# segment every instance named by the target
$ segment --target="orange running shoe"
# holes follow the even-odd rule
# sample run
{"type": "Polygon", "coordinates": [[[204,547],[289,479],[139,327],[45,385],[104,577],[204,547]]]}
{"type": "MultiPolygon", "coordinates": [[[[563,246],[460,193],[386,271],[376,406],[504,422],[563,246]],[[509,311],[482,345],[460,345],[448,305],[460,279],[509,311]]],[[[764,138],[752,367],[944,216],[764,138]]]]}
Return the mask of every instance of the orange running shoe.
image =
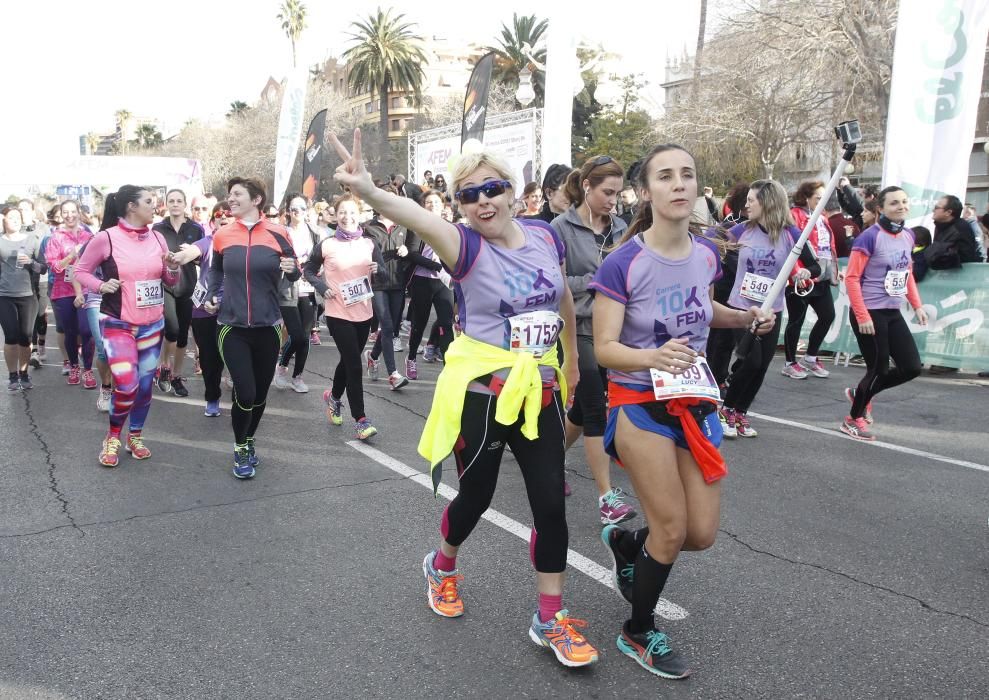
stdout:
{"type": "Polygon", "coordinates": [[[126,449],[134,459],[141,460],[149,458],[152,455],[150,449],[144,445],[142,435],[130,433],[127,438],[126,449]]]}
{"type": "Polygon", "coordinates": [[[423,571],[427,585],[427,598],[430,608],[437,614],[444,617],[451,618],[462,616],[464,612],[464,604],[457,587],[459,582],[463,581],[463,576],[453,572],[441,572],[435,569],[433,565],[435,551],[427,554],[423,562],[423,571]]]}
{"type": "Polygon", "coordinates": [[[588,665],[598,660],[598,653],[577,629],[587,626],[585,621],[569,617],[568,610],[561,610],[556,614],[555,618],[546,623],[542,623],[537,612],[533,617],[529,632],[530,638],[537,644],[551,649],[561,664],[568,667],[579,667],[588,665]]]}
{"type": "Polygon", "coordinates": [[[118,438],[108,434],[103,441],[101,452],[98,459],[100,464],[107,467],[116,467],[119,463],[119,450],[121,446],[121,442],[118,438]]]}

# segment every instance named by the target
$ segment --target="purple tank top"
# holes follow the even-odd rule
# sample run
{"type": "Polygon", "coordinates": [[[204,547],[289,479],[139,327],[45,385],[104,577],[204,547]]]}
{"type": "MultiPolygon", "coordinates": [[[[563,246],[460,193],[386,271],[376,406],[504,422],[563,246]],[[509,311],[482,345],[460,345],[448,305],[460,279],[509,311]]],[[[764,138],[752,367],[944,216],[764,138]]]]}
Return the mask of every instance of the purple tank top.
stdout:
{"type": "MultiPolygon", "coordinates": [[[[744,309],[760,305],[759,301],[742,296],[741,289],[747,272],[764,278],[775,279],[800,234],[793,226],[786,226],[774,246],[768,235],[760,226],[752,226],[746,221],[727,231],[729,239],[738,242],[740,246],[736,278],[728,302],[733,308],[744,309]]],[[[781,312],[785,301],[784,295],[780,294],[773,305],[773,311],[777,313],[781,312]]]]}
{"type": "Polygon", "coordinates": [[[898,234],[889,233],[876,224],[863,231],[854,241],[851,250],[865,253],[869,258],[861,277],[861,288],[864,302],[867,309],[900,309],[904,296],[891,296],[886,289],[887,274],[891,272],[911,271],[912,254],[915,238],[912,230],[905,228],[898,234]]]}
{"type": "MultiPolygon", "coordinates": [[[[619,341],[630,348],[647,349],[657,348],[674,338],[687,338],[691,348],[698,352],[705,350],[713,313],[709,287],[722,275],[720,257],[714,244],[701,236],[692,236],[693,246],[689,255],[680,261],[663,258],[649,249],[640,235],[636,235],[607,257],[596,272],[588,288],[625,305],[625,315],[619,341]]],[[[646,369],[634,371],[609,370],[609,379],[619,383],[651,386],[650,372],[646,369]]]]}
{"type": "Polygon", "coordinates": [[[522,313],[543,310],[558,312],[566,283],[560,271],[566,250],[553,228],[543,222],[515,220],[525,235],[525,245],[515,250],[489,244],[477,231],[458,223],[461,239],[457,262],[451,274],[463,332],[471,338],[509,350],[510,325],[507,319],[522,313]]]}

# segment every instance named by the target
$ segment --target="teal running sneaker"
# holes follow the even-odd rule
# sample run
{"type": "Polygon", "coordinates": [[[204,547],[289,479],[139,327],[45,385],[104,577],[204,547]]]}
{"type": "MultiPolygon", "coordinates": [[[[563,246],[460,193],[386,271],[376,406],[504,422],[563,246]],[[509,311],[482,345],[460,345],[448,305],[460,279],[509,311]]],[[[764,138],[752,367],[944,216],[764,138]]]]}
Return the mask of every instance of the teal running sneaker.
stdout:
{"type": "Polygon", "coordinates": [[[686,678],[692,673],[685,663],[669,645],[669,638],[664,634],[654,629],[642,634],[633,634],[629,631],[627,622],[623,625],[622,632],[617,639],[617,646],[620,651],[634,660],[643,668],[652,673],[667,679],[677,680],[686,678]]]}

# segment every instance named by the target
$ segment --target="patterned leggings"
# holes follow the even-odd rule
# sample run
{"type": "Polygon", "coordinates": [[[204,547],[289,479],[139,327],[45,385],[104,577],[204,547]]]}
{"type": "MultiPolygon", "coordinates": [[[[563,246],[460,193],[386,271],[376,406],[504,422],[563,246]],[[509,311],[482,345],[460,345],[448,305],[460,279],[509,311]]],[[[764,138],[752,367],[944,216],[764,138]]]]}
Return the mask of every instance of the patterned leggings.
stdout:
{"type": "Polygon", "coordinates": [[[150,408],[155,371],[158,364],[163,338],[164,319],[146,325],[133,325],[109,316],[102,316],[100,321],[104,347],[114,382],[113,399],[109,414],[110,433],[118,436],[129,415],[129,432],[138,432],[142,429],[150,408]]]}

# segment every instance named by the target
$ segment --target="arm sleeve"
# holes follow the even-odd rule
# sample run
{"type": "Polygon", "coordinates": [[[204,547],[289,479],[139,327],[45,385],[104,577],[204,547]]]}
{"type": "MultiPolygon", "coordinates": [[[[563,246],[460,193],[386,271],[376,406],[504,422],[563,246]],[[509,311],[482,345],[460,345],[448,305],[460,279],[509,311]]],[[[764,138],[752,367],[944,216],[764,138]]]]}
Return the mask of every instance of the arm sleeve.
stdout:
{"type": "Polygon", "coordinates": [[[403,260],[408,264],[415,266],[420,266],[431,271],[440,271],[442,268],[442,264],[423,255],[420,251],[422,245],[422,241],[414,231],[409,231],[406,241],[407,255],[403,260]]]}
{"type": "Polygon", "coordinates": [[[907,283],[907,299],[913,309],[918,309],[923,305],[912,269],[913,267],[911,262],[911,272],[908,276],[907,283]]]}
{"type": "Polygon", "coordinates": [[[48,261],[51,268],[55,273],[63,273],[65,269],[61,264],[61,259],[65,257],[65,253],[62,249],[61,243],[57,237],[53,235],[49,239],[45,251],[45,256],[48,261]]]}
{"type": "Polygon", "coordinates": [[[480,252],[482,242],[480,234],[463,224],[456,224],[460,237],[460,243],[457,261],[451,272],[452,279],[459,282],[469,273],[480,252]]]}
{"type": "Polygon", "coordinates": [[[207,299],[211,300],[219,297],[220,288],[223,284],[223,254],[218,245],[216,238],[214,236],[213,243],[213,251],[211,257],[208,279],[207,299]]]}
{"type": "MultiPolygon", "coordinates": [[[[110,255],[109,233],[101,232],[87,243],[75,267],[75,278],[83,288],[91,292],[98,293],[102,282],[93,273],[110,255]]],[[[51,242],[49,242],[49,251],[51,248],[51,242]]]]}
{"type": "Polygon", "coordinates": [[[41,245],[41,239],[39,239],[32,253],[32,259],[31,270],[36,274],[41,275],[46,273],[48,269],[48,266],[45,255],[45,250],[41,245]]]}
{"type": "Polygon", "coordinates": [[[626,306],[629,299],[627,292],[627,271],[626,266],[621,264],[617,255],[610,255],[601,265],[588,286],[588,290],[594,293],[600,293],[626,306]]]}
{"type": "Polygon", "coordinates": [[[839,191],[843,207],[850,216],[856,219],[860,217],[864,209],[864,205],[853,188],[849,185],[847,185],[839,191]]]}
{"type": "Polygon", "coordinates": [[[327,285],[325,281],[319,273],[323,263],[323,251],[322,253],[323,240],[314,246],[303,268],[303,275],[305,280],[312,285],[320,297],[324,296],[327,289],[327,285]]]}
{"type": "Polygon", "coordinates": [[[870,256],[861,249],[854,249],[851,253],[845,275],[846,288],[852,310],[859,324],[871,321],[871,317],[866,307],[861,288],[861,277],[870,256]]]}

